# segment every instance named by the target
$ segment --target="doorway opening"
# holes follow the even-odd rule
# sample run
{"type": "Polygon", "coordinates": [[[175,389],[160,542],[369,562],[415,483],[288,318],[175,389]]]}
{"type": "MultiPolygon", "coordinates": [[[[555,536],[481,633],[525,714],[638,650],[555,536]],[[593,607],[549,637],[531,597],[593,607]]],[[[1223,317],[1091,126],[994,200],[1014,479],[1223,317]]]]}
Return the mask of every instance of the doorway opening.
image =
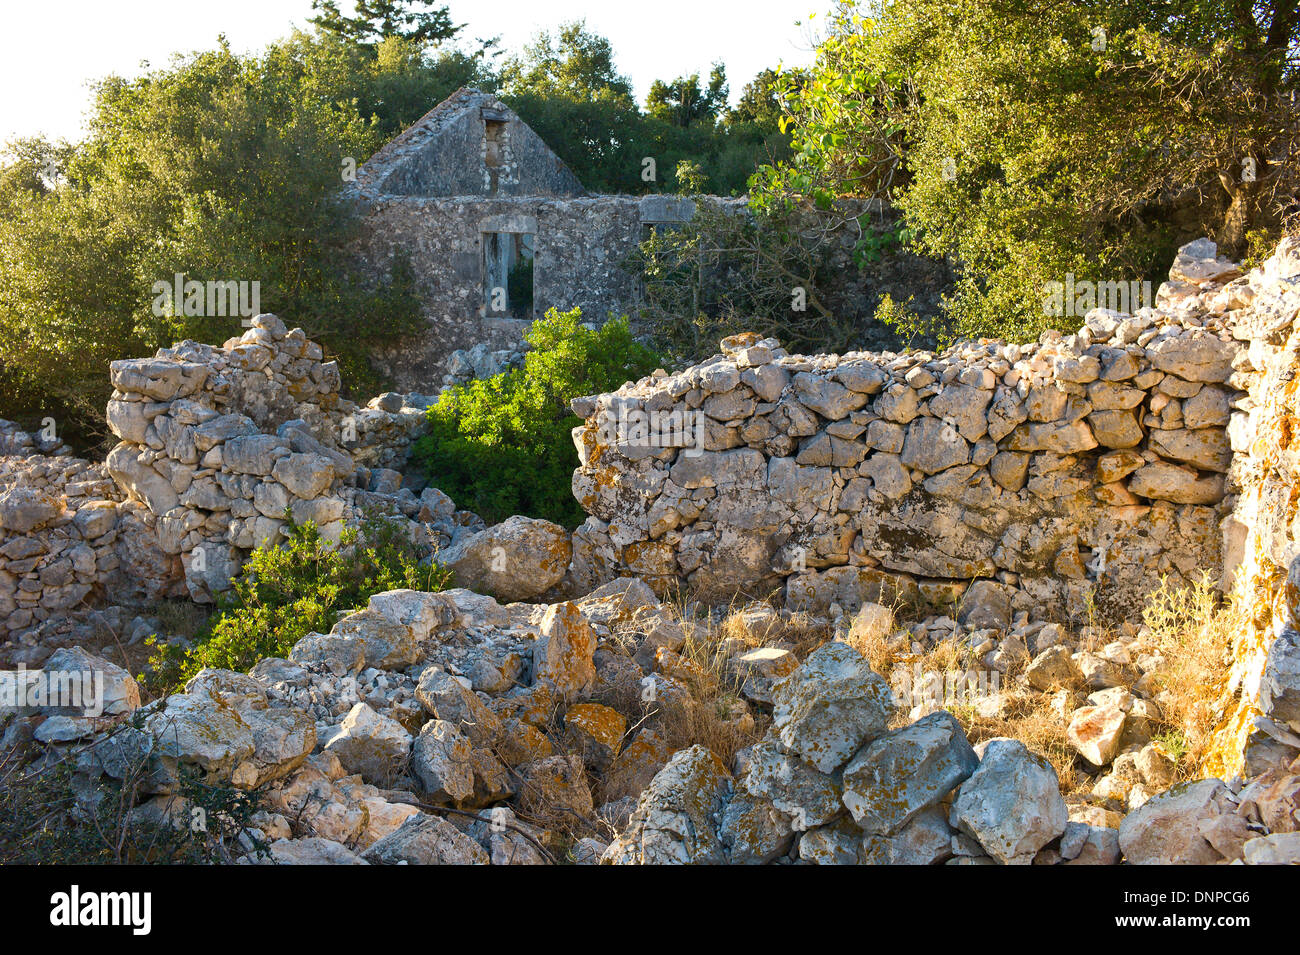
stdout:
{"type": "Polygon", "coordinates": [[[503,317],[532,320],[534,311],[534,259],[535,237],[534,233],[490,232],[483,234],[485,314],[490,317],[503,317]]]}

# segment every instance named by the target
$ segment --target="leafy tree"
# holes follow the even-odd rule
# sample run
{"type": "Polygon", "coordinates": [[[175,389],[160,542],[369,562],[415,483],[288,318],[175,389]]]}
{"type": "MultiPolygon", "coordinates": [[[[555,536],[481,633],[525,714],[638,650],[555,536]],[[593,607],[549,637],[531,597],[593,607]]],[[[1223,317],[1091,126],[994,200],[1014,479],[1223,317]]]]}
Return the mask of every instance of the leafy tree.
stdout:
{"type": "Polygon", "coordinates": [[[769,68],[761,71],[743,89],[736,106],[725,113],[725,120],[728,126],[751,124],[769,131],[780,128],[787,111],[784,98],[799,91],[806,80],[806,74],[802,71],[783,71],[778,68],[769,68]]]}
{"type": "Polygon", "coordinates": [[[18,144],[0,173],[0,394],[6,416],[24,418],[56,417],[61,433],[84,444],[102,437],[102,409],[108,394],[107,362],[140,355],[184,337],[219,343],[241,332],[239,315],[186,316],[175,308],[158,310],[154,282],[171,284],[176,273],[192,280],[258,282],[261,310],[281,312],[335,352],[351,385],[369,393],[379,385],[366,360],[370,350],[421,328],[413,277],[400,263],[390,283],[374,288],[355,273],[345,251],[356,222],[339,200],[346,161],[360,162],[383,141],[374,124],[358,114],[354,97],[338,97],[334,84],[351,54],[340,43],[317,44],[301,36],[254,57],[238,57],[226,47],[185,57],[132,81],[109,77],[98,86],[87,141],[73,148],[45,143],[18,144]]]}
{"type": "Polygon", "coordinates": [[[805,88],[790,103],[795,120],[794,159],[785,168],[764,175],[768,196],[873,195],[894,199],[915,229],[914,246],[928,254],[953,257],[961,269],[958,288],[946,307],[957,332],[1027,338],[1060,319],[1043,315],[1042,286],[1073,271],[1077,278],[1107,281],[1158,280],[1179,243],[1208,232],[1232,255],[1245,252],[1253,236],[1274,235],[1297,210],[1295,95],[1300,18],[1292,2],[1229,3],[1177,0],[1133,4],[1112,0],[1015,0],[992,5],[978,0],[913,0],[907,3],[842,4],[805,88]]]}
{"type": "Polygon", "coordinates": [[[677,78],[669,82],[654,80],[648,93],[646,107],[648,115],[683,128],[699,123],[713,125],[726,107],[728,92],[725,66],[720,62],[713,65],[706,88],[702,88],[699,73],[677,78]]]}
{"type": "Polygon", "coordinates": [[[616,70],[612,46],[608,39],[589,30],[583,21],[571,21],[560,26],[557,32],[543,31],[517,55],[508,58],[501,70],[501,87],[504,94],[511,96],[530,94],[577,101],[596,100],[632,103],[632,87],[630,81],[616,70]]]}
{"type": "Polygon", "coordinates": [[[399,37],[420,46],[453,38],[462,29],[462,25],[453,25],[448,8],[436,6],[431,0],[355,0],[356,16],[350,17],[342,14],[335,0],[313,0],[312,9],[320,12],[308,21],[325,33],[331,34],[360,46],[371,46],[386,38],[399,37]]]}
{"type": "Polygon", "coordinates": [[[693,220],[678,227],[654,231],[632,256],[628,267],[641,274],[644,292],[639,314],[647,327],[654,329],[655,344],[677,361],[699,361],[714,353],[718,339],[743,331],[756,331],[779,338],[788,348],[810,352],[847,350],[861,331],[852,314],[828,294],[835,272],[827,236],[845,228],[845,211],[833,209],[820,214],[808,210],[792,208],[753,214],[704,201],[698,204],[693,220]]]}
{"type": "Polygon", "coordinates": [[[546,518],[573,528],[586,516],[572,496],[571,479],[578,462],[570,431],[580,423],[567,404],[575,397],[613,390],[652,371],[660,362],[652,352],[632,339],[626,319],[612,320],[596,331],[583,325],[579,309],[561,313],[553,308],[525,334],[531,347],[523,367],[450,389],[429,410],[430,431],[413,446],[412,460],[462,508],[473,510],[492,523],[514,514],[546,518]]]}

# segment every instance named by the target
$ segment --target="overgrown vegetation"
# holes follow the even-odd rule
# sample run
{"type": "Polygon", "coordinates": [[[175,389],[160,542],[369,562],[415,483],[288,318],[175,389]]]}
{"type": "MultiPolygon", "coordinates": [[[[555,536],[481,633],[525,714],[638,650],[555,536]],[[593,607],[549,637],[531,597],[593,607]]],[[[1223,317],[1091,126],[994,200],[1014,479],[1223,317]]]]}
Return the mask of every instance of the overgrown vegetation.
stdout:
{"type": "Polygon", "coordinates": [[[474,511],[491,524],[516,514],[545,518],[573,528],[586,517],[573,497],[570,483],[578,461],[570,431],[581,422],[568,407],[571,398],[610,391],[652,372],[659,364],[658,356],[632,338],[626,319],[613,319],[597,330],[583,325],[578,308],[565,313],[552,309],[525,334],[530,350],[522,367],[447,390],[429,410],[429,432],[414,444],[411,459],[435,485],[449,495],[459,507],[474,511]]]}
{"type": "Polygon", "coordinates": [[[1294,95],[1300,79],[1296,54],[1300,15],[1289,1],[1234,4],[1179,0],[1133,4],[1112,0],[1066,3],[917,0],[910,2],[844,2],[838,7],[810,74],[776,92],[790,113],[793,159],[763,171],[754,184],[760,204],[770,197],[823,205],[841,196],[879,197],[897,204],[912,231],[909,243],[923,254],[951,257],[960,270],[957,287],[944,306],[951,334],[1031,339],[1045,327],[1076,326],[1083,315],[1045,315],[1044,284],[1051,281],[1161,281],[1177,245],[1207,233],[1238,257],[1273,240],[1300,209],[1294,95]]]}
{"type": "Polygon", "coordinates": [[[0,416],[31,425],[53,416],[61,436],[85,450],[107,440],[102,409],[110,394],[106,365],[188,338],[218,344],[242,332],[238,313],[194,315],[159,299],[155,282],[258,283],[260,310],[281,313],[337,358],[353,396],[374,394],[386,384],[369,365],[369,356],[424,330],[411,271],[399,255],[387,280],[377,285],[356,271],[346,252],[357,225],[353,209],[340,200],[342,187],[374,151],[456,89],[468,85],[498,92],[552,145],[591,191],[637,193],[676,189],[675,170],[682,159],[696,160],[711,191],[739,193],[756,166],[787,155],[767,74],[754,82],[735,110],[726,110],[726,74],[719,68],[703,90],[697,75],[659,83],[644,112],[632,96],[630,82],[616,71],[609,42],[576,22],[546,33],[497,69],[495,42],[467,43],[445,9],[418,0],[383,0],[343,13],[336,3],[317,3],[311,32],[296,32],[257,55],[238,55],[223,41],[214,49],[189,53],[131,80],[110,76],[96,86],[86,141],[70,145],[35,138],[9,144],[0,160],[0,416]],[[643,177],[646,156],[656,159],[655,176],[643,177]]]}
{"type": "MultiPolygon", "coordinates": [[[[74,769],[82,747],[76,747],[56,757],[40,755],[38,746],[18,744],[0,756],[0,864],[36,865],[135,864],[228,864],[250,851],[256,856],[267,852],[258,832],[248,826],[258,806],[259,793],[206,783],[192,769],[181,766],[172,796],[155,797],[159,802],[137,806],[140,788],[153,771],[147,757],[124,765],[124,778],[74,783],[74,769]],[[241,833],[248,842],[240,846],[237,840],[241,833]]],[[[129,723],[116,732],[131,732],[139,727],[129,723]]],[[[95,745],[112,745],[110,736],[95,745]]]]}
{"type": "Polygon", "coordinates": [[[644,110],[637,106],[629,79],[618,72],[610,42],[589,30],[583,22],[568,22],[553,32],[543,31],[519,53],[504,60],[498,84],[503,99],[556,151],[590,192],[632,194],[682,190],[683,182],[678,173],[683,161],[695,162],[700,175],[695,181],[717,195],[738,195],[745,191],[748,178],[760,164],[779,161],[789,156],[789,136],[779,125],[780,110],[774,95],[775,70],[764,71],[747,85],[735,109],[727,108],[728,83],[724,66],[717,63],[703,83],[698,73],[652,83],[644,110]],[[648,171],[642,160],[652,157],[655,169],[648,171]]]}
{"type": "Polygon", "coordinates": [[[1165,580],[1151,595],[1143,612],[1143,622],[1150,628],[1153,648],[1163,660],[1156,679],[1164,728],[1160,738],[1165,751],[1175,760],[1183,777],[1197,778],[1222,716],[1220,709],[1229,666],[1232,639],[1246,627],[1247,595],[1235,594],[1224,602],[1208,571],[1191,587],[1174,587],[1165,580]]]}
{"type": "MultiPolygon", "coordinates": [[[[680,360],[698,360],[714,353],[719,338],[747,330],[775,336],[787,347],[812,351],[847,350],[862,329],[849,314],[827,299],[826,292],[836,276],[830,257],[836,231],[852,225],[854,213],[834,209],[812,214],[789,208],[752,214],[747,209],[720,207],[705,199],[698,201],[693,219],[679,226],[657,228],[639,246],[628,266],[641,275],[644,291],[639,318],[663,349],[680,360]]],[[[870,230],[869,216],[860,217],[870,230]]]]}
{"type": "Polygon", "coordinates": [[[380,517],[369,518],[360,529],[347,529],[337,546],[321,537],[315,524],[287,525],[288,541],[253,551],[230,592],[220,598],[217,609],[187,649],[150,638],[154,647],[149,673],[141,679],[152,693],[163,694],[182,684],[206,666],[245,672],[266,657],[286,657],[294,644],[311,632],[328,633],[341,614],[363,608],[372,594],[406,588],[432,592],[445,588],[449,574],[434,563],[421,563],[415,549],[397,525],[380,517]]]}
{"type": "Polygon", "coordinates": [[[339,201],[345,175],[426,105],[383,103],[383,113],[361,111],[386,96],[387,85],[410,81],[424,97],[448,93],[473,72],[465,59],[427,60],[422,51],[395,37],[373,50],[359,49],[335,38],[298,34],[257,56],[239,56],[225,46],[184,57],[131,81],[110,77],[97,86],[88,139],[74,146],[31,140],[15,145],[0,172],[0,412],[22,421],[54,416],[61,435],[86,448],[104,437],[103,407],[109,395],[107,362],[148,353],[186,337],[217,344],[242,333],[238,305],[251,312],[255,286],[258,309],[283,313],[338,357],[347,383],[367,395],[380,386],[366,358],[377,347],[397,341],[422,328],[411,270],[399,259],[387,284],[369,287],[354,270],[344,251],[357,226],[351,210],[339,201]],[[244,283],[241,302],[189,310],[154,286],[173,287],[179,274],[182,282],[244,283]],[[421,83],[408,75],[419,64],[421,83]]]}

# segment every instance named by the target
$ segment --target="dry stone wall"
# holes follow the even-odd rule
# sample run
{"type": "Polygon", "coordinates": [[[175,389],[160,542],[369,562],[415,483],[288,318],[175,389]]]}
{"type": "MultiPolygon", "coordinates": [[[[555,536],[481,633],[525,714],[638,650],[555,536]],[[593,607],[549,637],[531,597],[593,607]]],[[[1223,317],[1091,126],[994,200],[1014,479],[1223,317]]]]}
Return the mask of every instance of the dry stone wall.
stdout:
{"type": "Polygon", "coordinates": [[[415,542],[429,547],[448,544],[460,529],[475,526],[473,515],[457,515],[451,501],[433,488],[419,496],[390,465],[403,465],[411,441],[421,432],[424,409],[395,394],[382,395],[363,409],[339,397],[339,370],[300,329],[288,330],[275,315],[254,317],[248,332],[218,348],[186,341],[147,360],[114,362],[111,371],[115,391],[107,409],[110,429],[122,440],[107,456],[107,469],[129,500],[143,504],[145,518],[163,552],[175,558],[189,596],[204,601],[225,589],[250,549],[283,541],[288,523],[314,522],[327,539],[338,540],[344,529],[377,512],[407,520],[415,542]]]}
{"type": "Polygon", "coordinates": [[[428,396],[384,393],[362,408],[338,397],[338,370],[299,329],[287,330],[276,316],[262,315],[245,334],[219,348],[186,341],[149,359],[113,363],[114,393],[106,411],[110,429],[122,440],[101,464],[77,458],[60,442],[0,421],[0,634],[19,632],[77,607],[101,602],[132,606],[185,595],[205,602],[224,589],[252,546],[282,539],[286,508],[297,521],[314,520],[333,538],[370,509],[420,520],[417,539],[447,545],[460,528],[477,526],[472,515],[457,515],[451,500],[435,490],[403,489],[401,474],[412,442],[423,433],[428,396]]]}
{"type": "Polygon", "coordinates": [[[1300,570],[1300,341],[1300,238],[1285,239],[1271,258],[1220,293],[1220,304],[1239,308],[1232,331],[1245,345],[1237,363],[1244,392],[1228,427],[1234,458],[1229,480],[1240,491],[1224,524],[1226,582],[1248,606],[1247,624],[1234,641],[1232,670],[1224,690],[1223,710],[1226,714],[1207,769],[1225,777],[1242,772],[1251,777],[1291,762],[1300,746],[1300,570]]]}
{"type": "Polygon", "coordinates": [[[774,341],[743,334],[723,341],[721,355],[677,374],[661,374],[572,404],[586,423],[574,433],[582,465],[574,475],[573,492],[592,517],[575,533],[573,578],[576,586],[626,572],[647,578],[662,592],[679,582],[704,592],[783,590],[787,601],[817,610],[898,596],[945,606],[962,603],[986,625],[1001,626],[1019,608],[1062,616],[1091,607],[1101,616],[1130,618],[1163,577],[1184,583],[1221,566],[1221,530],[1232,454],[1227,427],[1245,387],[1245,344],[1233,335],[1233,318],[1247,303],[1235,297],[1240,270],[1202,239],[1182,249],[1155,306],[1132,315],[1093,310],[1078,333],[1020,346],[988,341],[965,342],[944,353],[789,355],[774,341]]]}
{"type": "Polygon", "coordinates": [[[0,458],[0,636],[32,627],[89,601],[133,602],[166,596],[172,571],[170,559],[158,548],[146,524],[145,509],[126,500],[103,466],[65,454],[49,456],[39,453],[40,438],[8,425],[4,429],[9,453],[0,458]]]}

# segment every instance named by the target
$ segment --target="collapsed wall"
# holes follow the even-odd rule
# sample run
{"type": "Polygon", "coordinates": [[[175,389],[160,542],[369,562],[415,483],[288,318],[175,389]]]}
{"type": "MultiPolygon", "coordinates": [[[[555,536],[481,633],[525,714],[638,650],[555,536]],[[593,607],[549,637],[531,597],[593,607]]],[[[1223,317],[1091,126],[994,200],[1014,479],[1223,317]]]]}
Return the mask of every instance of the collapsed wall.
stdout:
{"type": "Polygon", "coordinates": [[[149,516],[145,507],[127,500],[103,466],[65,454],[48,456],[40,452],[40,443],[30,435],[9,427],[4,457],[0,457],[0,636],[32,627],[96,598],[125,604],[156,599],[169,594],[167,580],[173,576],[172,562],[157,545],[147,523],[149,516]]]}
{"type": "Polygon", "coordinates": [[[162,551],[178,557],[190,597],[206,601],[227,588],[250,550],[284,540],[289,523],[314,522],[325,539],[338,540],[346,527],[356,526],[378,513],[405,520],[413,542],[428,549],[449,543],[454,535],[478,521],[473,515],[457,515],[448,497],[431,488],[418,497],[387,464],[400,464],[423,425],[423,408],[406,407],[400,396],[385,394],[363,409],[339,397],[338,367],[299,329],[288,330],[273,314],[255,317],[249,331],[217,348],[186,341],[150,359],[112,363],[113,398],[108,405],[108,426],[123,440],[107,455],[107,469],[131,499],[144,503],[162,551]]]}
{"type": "Polygon", "coordinates": [[[289,330],[274,315],[260,315],[243,335],[217,347],[186,341],[146,359],[114,362],[110,370],[115,390],[106,410],[109,427],[120,440],[101,465],[67,455],[45,456],[31,436],[7,433],[5,457],[0,457],[0,634],[21,631],[58,613],[99,601],[130,606],[183,595],[206,603],[225,590],[252,548],[282,542],[289,522],[313,521],[331,541],[376,513],[401,521],[417,546],[429,552],[483,526],[476,516],[459,511],[441,491],[404,487],[400,472],[412,442],[424,430],[426,397],[384,394],[363,408],[339,397],[339,370],[300,329],[289,330]]]}
{"type": "Polygon", "coordinates": [[[998,626],[1020,608],[1059,618],[1084,612],[1131,620],[1162,579],[1185,584],[1222,566],[1220,523],[1231,505],[1229,421],[1240,415],[1249,378],[1248,319],[1264,304],[1240,291],[1253,281],[1276,290],[1277,275],[1240,279],[1241,270],[1203,239],[1182,249],[1153,307],[1126,314],[1094,309],[1075,335],[1046,334],[1039,343],[964,342],[945,352],[789,355],[774,341],[743,334],[724,341],[720,356],[676,374],[658,374],[609,394],[575,400],[573,408],[586,422],[574,433],[581,461],[573,491],[591,517],[574,536],[574,578],[579,587],[626,572],[644,577],[662,592],[680,583],[707,593],[782,591],[787,602],[818,610],[899,596],[940,606],[958,605],[998,626]]]}

